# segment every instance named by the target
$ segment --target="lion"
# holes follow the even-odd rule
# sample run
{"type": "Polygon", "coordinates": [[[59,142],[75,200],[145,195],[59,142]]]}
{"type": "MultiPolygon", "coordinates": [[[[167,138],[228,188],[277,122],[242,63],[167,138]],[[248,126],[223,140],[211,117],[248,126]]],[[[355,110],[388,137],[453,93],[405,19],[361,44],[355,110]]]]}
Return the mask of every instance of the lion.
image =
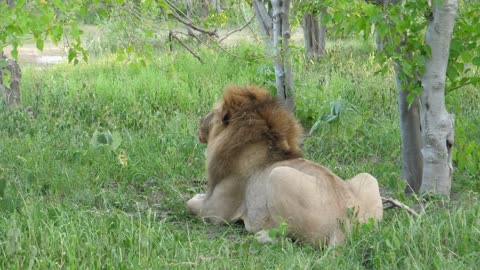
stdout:
{"type": "Polygon", "coordinates": [[[206,167],[208,180],[206,193],[196,195],[186,203],[189,212],[214,224],[230,223],[242,220],[247,231],[254,233],[267,231],[286,222],[289,237],[317,245],[337,246],[344,244],[345,234],[349,228],[352,220],[360,222],[377,221],[382,220],[383,210],[377,179],[367,173],[362,173],[349,180],[345,181],[323,166],[302,158],[301,147],[303,130],[300,124],[281,102],[273,97],[265,90],[256,86],[230,86],[225,89],[223,96],[214,106],[212,111],[205,116],[201,122],[198,135],[200,142],[207,144],[206,167]]]}

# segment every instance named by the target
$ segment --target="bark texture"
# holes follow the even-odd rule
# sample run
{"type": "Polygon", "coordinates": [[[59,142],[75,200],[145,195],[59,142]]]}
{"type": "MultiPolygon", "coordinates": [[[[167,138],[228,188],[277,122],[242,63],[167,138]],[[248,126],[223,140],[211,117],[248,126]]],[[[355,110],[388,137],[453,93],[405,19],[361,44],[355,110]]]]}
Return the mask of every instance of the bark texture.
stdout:
{"type": "Polygon", "coordinates": [[[326,8],[322,8],[320,13],[316,12],[304,13],[303,22],[304,34],[305,50],[307,58],[316,60],[325,54],[326,32],[326,26],[322,24],[320,19],[326,14],[326,8]]]}
{"type": "Polygon", "coordinates": [[[293,112],[295,108],[294,95],[292,66],[289,51],[289,40],[291,36],[290,29],[289,16],[290,0],[272,0],[273,14],[273,35],[274,57],[275,58],[274,65],[276,80],[277,96],[284,101],[287,108],[293,112]]]}
{"type": "Polygon", "coordinates": [[[387,38],[382,38],[378,32],[378,30],[375,34],[375,40],[377,51],[378,53],[382,52],[385,47],[387,42],[386,39],[387,38]]]}
{"type": "Polygon", "coordinates": [[[454,116],[448,113],[445,106],[445,87],[446,73],[449,55],[449,49],[458,6],[458,0],[444,0],[442,1],[432,1],[432,16],[429,21],[425,37],[425,41],[430,47],[432,52],[431,57],[426,59],[425,65],[426,69],[425,73],[421,77],[423,90],[421,98],[422,107],[421,120],[422,124],[423,154],[423,178],[420,192],[425,192],[450,196],[453,169],[452,162],[452,154],[454,138],[454,116]]]}
{"type": "Polygon", "coordinates": [[[253,0],[252,5],[253,5],[255,14],[262,34],[264,39],[265,45],[265,52],[267,56],[273,56],[273,20],[271,12],[267,8],[261,0],[253,0]]]}
{"type": "Polygon", "coordinates": [[[399,75],[403,72],[399,66],[400,65],[395,65],[395,75],[397,84],[398,96],[398,102],[400,117],[401,138],[402,146],[402,174],[407,183],[405,191],[407,194],[419,191],[422,181],[423,162],[421,153],[422,139],[420,125],[420,99],[417,95],[412,104],[408,104],[407,97],[409,93],[405,86],[416,82],[402,82],[399,75]]]}
{"type": "Polygon", "coordinates": [[[22,106],[22,100],[20,88],[21,78],[21,72],[20,68],[18,64],[15,60],[11,59],[7,59],[3,52],[0,52],[0,61],[7,61],[7,66],[0,69],[0,86],[5,100],[5,104],[7,108],[16,108],[22,106]],[[10,83],[8,86],[4,79],[4,75],[8,74],[10,75],[10,83]],[[8,70],[8,72],[4,71],[8,70]]]}
{"type": "Polygon", "coordinates": [[[222,11],[221,2],[220,0],[201,0],[202,15],[202,19],[205,19],[210,13],[213,9],[217,13],[222,11]]]}

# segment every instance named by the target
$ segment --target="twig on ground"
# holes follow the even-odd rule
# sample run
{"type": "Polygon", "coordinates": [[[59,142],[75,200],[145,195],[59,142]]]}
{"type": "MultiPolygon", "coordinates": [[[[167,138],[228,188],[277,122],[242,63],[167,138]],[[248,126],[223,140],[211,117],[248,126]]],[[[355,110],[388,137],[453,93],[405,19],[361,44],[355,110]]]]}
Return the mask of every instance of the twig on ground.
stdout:
{"type": "MultiPolygon", "coordinates": [[[[401,202],[391,197],[381,197],[384,202],[382,203],[389,203],[393,206],[398,207],[405,210],[406,212],[415,217],[419,217],[420,215],[413,209],[401,202]]],[[[391,208],[392,207],[387,207],[387,209],[391,208]]]]}

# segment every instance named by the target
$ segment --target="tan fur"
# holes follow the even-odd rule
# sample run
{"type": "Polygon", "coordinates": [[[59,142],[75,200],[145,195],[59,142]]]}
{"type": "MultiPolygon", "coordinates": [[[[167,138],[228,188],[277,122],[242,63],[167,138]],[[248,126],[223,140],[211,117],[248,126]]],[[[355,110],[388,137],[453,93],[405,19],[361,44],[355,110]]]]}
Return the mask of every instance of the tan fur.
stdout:
{"type": "Polygon", "coordinates": [[[297,120],[275,99],[267,91],[254,86],[241,87],[231,86],[226,88],[223,97],[217,102],[212,111],[201,122],[199,132],[199,140],[207,144],[207,162],[208,189],[206,194],[198,194],[186,203],[190,212],[204,218],[213,223],[231,222],[242,219],[248,231],[255,232],[276,227],[283,221],[287,221],[289,236],[316,244],[327,243],[333,246],[344,243],[344,232],[339,223],[349,224],[348,208],[353,208],[356,221],[365,222],[372,218],[377,221],[382,218],[383,210],[377,182],[374,177],[366,173],[360,174],[348,181],[344,181],[323,166],[301,158],[300,146],[303,132],[297,120]]]}

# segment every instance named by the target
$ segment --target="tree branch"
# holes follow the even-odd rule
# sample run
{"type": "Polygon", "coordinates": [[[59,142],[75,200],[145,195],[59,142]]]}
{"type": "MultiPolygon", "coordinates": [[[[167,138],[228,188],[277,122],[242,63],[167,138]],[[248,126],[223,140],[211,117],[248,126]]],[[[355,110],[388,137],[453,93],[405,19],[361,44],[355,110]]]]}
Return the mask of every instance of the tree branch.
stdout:
{"type": "Polygon", "coordinates": [[[176,36],[175,32],[172,31],[171,33],[171,37],[176,40],[186,49],[198,60],[203,64],[205,64],[205,63],[198,54],[197,54],[184,43],[183,42],[183,41],[176,36]]]}
{"type": "Polygon", "coordinates": [[[472,84],[472,82],[469,82],[465,83],[461,85],[454,87],[450,89],[446,90],[446,93],[449,93],[453,91],[468,85],[472,84]]]}
{"type": "Polygon", "coordinates": [[[241,31],[247,27],[252,22],[255,17],[255,15],[251,17],[249,21],[248,21],[241,27],[233,30],[229,32],[222,37],[218,39],[219,44],[221,42],[228,37],[234,33],[237,32],[241,31]]]}
{"type": "Polygon", "coordinates": [[[414,217],[419,217],[420,215],[413,209],[401,202],[391,197],[381,197],[384,202],[382,203],[390,203],[392,206],[397,207],[398,207],[405,210],[408,213],[414,217]]]}
{"type": "Polygon", "coordinates": [[[265,36],[271,37],[272,36],[273,26],[273,20],[263,3],[259,0],[253,0],[252,3],[256,15],[258,19],[262,33],[265,36]]]}
{"type": "MultiPolygon", "coordinates": [[[[213,37],[218,38],[218,35],[216,30],[212,31],[207,30],[199,27],[191,22],[189,22],[185,20],[176,14],[174,13],[170,13],[171,16],[181,23],[197,31],[208,35],[213,37]]],[[[170,4],[168,1],[167,2],[170,6],[170,4]]]]}

